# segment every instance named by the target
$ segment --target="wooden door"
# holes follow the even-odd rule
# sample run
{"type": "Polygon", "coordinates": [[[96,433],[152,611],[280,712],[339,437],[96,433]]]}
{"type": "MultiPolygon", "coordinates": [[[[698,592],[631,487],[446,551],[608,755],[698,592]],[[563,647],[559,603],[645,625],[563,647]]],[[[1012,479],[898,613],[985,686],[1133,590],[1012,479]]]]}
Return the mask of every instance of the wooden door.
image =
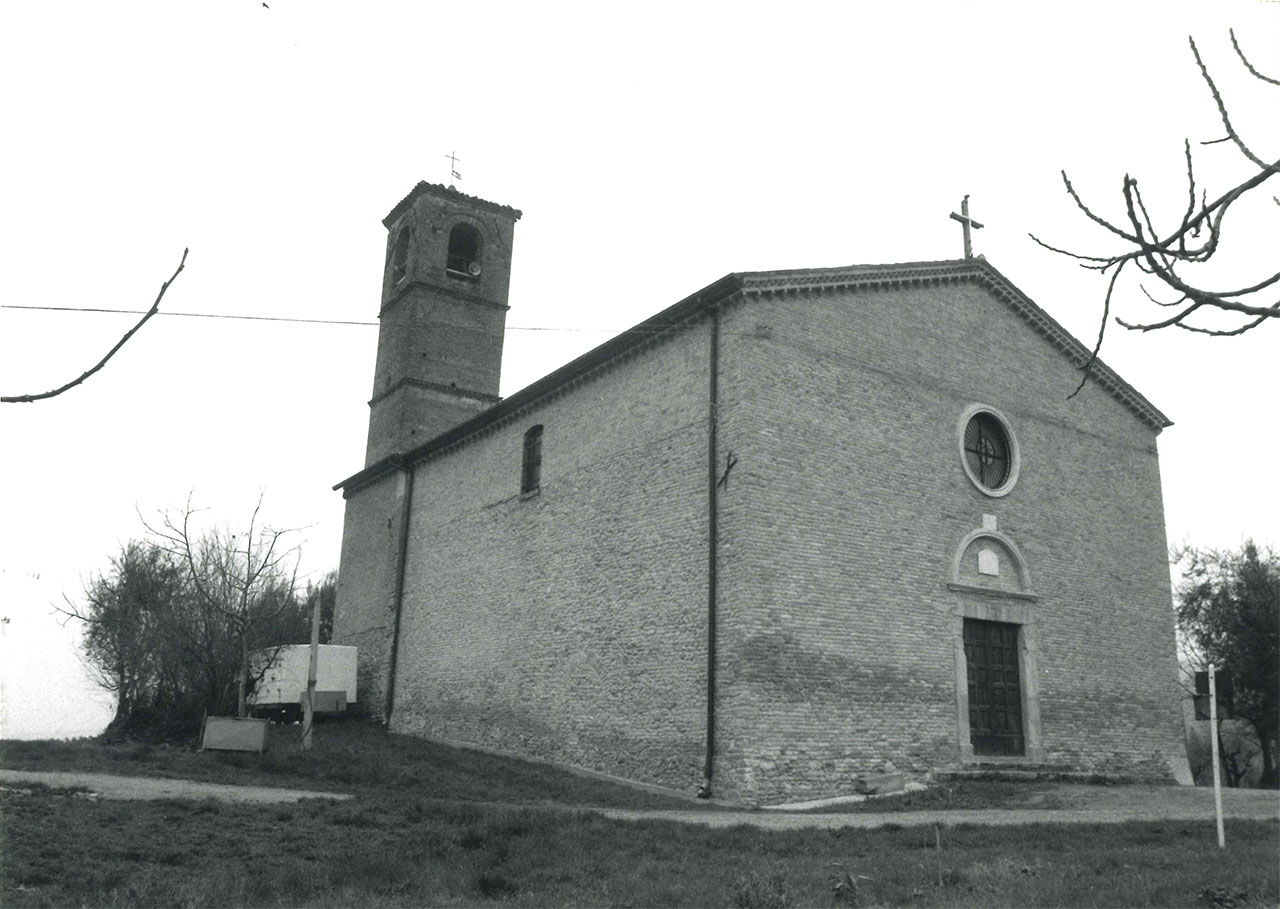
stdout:
{"type": "Polygon", "coordinates": [[[1023,755],[1025,751],[1021,710],[1017,625],[965,618],[963,632],[968,684],[970,737],[975,755],[1023,755]]]}

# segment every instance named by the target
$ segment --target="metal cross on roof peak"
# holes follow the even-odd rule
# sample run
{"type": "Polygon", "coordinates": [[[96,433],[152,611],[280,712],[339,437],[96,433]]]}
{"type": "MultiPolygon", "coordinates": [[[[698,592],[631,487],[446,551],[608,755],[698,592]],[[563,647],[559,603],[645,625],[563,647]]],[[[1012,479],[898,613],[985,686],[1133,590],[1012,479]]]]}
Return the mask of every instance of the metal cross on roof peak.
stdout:
{"type": "Polygon", "coordinates": [[[448,155],[444,156],[451,161],[450,171],[451,179],[456,180],[461,180],[462,178],[461,174],[457,171],[456,166],[460,160],[452,150],[448,155]]]}
{"type": "Polygon", "coordinates": [[[949,217],[961,223],[963,228],[964,254],[965,258],[972,258],[971,229],[981,229],[984,225],[970,218],[968,205],[969,195],[963,197],[961,208],[961,214],[951,213],[949,217]]]}

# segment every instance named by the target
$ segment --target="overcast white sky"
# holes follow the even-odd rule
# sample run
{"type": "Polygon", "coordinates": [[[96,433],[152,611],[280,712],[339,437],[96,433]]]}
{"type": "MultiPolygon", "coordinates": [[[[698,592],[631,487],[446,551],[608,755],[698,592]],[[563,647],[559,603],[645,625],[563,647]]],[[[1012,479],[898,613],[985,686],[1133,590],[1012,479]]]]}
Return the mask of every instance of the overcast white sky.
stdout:
{"type": "MultiPolygon", "coordinates": [[[[448,182],[447,152],[457,151],[463,191],[524,210],[517,228],[502,390],[505,395],[730,271],[959,258],[960,228],[947,217],[971,193],[977,250],[1082,340],[1096,335],[1102,281],[1034,245],[1027,231],[1090,253],[1114,248],[1080,217],[1061,189],[1061,167],[1101,211],[1118,217],[1123,173],[1135,173],[1161,216],[1177,218],[1185,197],[1181,144],[1224,134],[1186,44],[1195,35],[1243,133],[1269,161],[1280,155],[1280,94],[1249,79],[1230,50],[1229,25],[1263,71],[1280,75],[1280,3],[860,4],[345,3],[227,0],[214,3],[6,4],[0,12],[0,123],[3,127],[0,304],[145,309],[188,246],[188,267],[164,301],[165,312],[375,321],[386,240],[380,219],[417,181],[448,182]]],[[[306,527],[304,569],[317,575],[337,566],[344,503],[330,487],[362,466],[377,328],[158,316],[98,375],[58,399],[0,409],[4,487],[0,562],[4,737],[95,734],[110,717],[110,701],[86,684],[71,631],[58,628],[49,605],[71,594],[142,528],[138,516],[194,498],[216,520],[242,521],[261,489],[276,524],[306,527]]],[[[1234,340],[1110,330],[1103,357],[1177,423],[1160,437],[1169,540],[1229,548],[1249,537],[1280,546],[1280,483],[1274,469],[1280,324],[1234,340]]],[[[0,309],[0,393],[44,392],[95,363],[137,316],[0,309]]],[[[1233,255],[1216,276],[1237,283],[1276,268],[1280,221],[1268,196],[1238,211],[1225,239],[1233,255]]],[[[1197,149],[1197,170],[1212,193],[1236,182],[1248,167],[1228,144],[1197,149]]],[[[1130,284],[1120,313],[1140,319],[1140,292],[1130,284]]]]}

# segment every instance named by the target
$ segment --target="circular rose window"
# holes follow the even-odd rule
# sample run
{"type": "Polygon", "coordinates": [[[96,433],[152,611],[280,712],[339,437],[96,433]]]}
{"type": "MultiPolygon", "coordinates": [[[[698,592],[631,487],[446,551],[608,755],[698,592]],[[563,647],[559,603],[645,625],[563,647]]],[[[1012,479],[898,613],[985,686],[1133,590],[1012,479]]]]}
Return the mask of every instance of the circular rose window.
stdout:
{"type": "Polygon", "coordinates": [[[1007,420],[993,408],[982,405],[974,405],[967,409],[960,423],[960,440],[963,467],[970,480],[984,493],[991,496],[1003,496],[1011,489],[1017,478],[1019,463],[1018,450],[1007,420]]]}

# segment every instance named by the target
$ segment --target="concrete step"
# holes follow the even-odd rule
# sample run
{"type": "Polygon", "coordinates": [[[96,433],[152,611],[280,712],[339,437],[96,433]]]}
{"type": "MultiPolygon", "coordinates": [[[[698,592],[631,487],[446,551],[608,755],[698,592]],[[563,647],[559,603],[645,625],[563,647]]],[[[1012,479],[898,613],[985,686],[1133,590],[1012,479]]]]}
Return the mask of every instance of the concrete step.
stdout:
{"type": "Polygon", "coordinates": [[[1116,775],[1081,771],[1069,765],[1042,763],[990,763],[974,762],[933,771],[930,775],[933,782],[953,782],[965,780],[1030,781],[1064,781],[1109,784],[1128,782],[1129,778],[1116,775]]]}

